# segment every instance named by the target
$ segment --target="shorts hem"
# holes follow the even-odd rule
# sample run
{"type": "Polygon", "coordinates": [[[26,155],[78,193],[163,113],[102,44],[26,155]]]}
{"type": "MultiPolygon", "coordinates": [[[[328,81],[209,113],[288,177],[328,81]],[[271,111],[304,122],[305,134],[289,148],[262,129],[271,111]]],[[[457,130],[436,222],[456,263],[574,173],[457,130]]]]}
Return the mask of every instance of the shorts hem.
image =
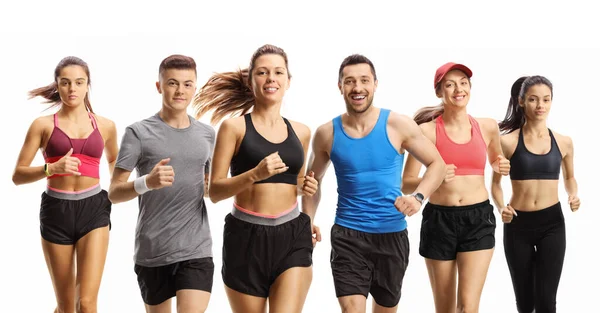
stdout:
{"type": "Polygon", "coordinates": [[[268,298],[268,292],[267,295],[261,294],[257,292],[246,292],[242,291],[237,288],[233,287],[225,282],[224,281],[224,285],[230,289],[239,293],[252,296],[263,298],[268,298]]]}

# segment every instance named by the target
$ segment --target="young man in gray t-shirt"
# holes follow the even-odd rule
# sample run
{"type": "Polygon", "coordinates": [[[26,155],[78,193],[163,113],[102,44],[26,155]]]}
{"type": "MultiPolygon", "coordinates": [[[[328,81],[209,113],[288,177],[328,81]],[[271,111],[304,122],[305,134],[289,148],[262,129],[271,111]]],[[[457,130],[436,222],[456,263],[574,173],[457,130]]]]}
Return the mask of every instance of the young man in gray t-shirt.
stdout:
{"type": "Polygon", "coordinates": [[[215,141],[215,132],[213,128],[192,118],[186,111],[196,91],[196,65],[192,57],[173,55],[163,60],[159,68],[159,81],[156,85],[163,98],[162,108],[157,114],[127,127],[121,145],[109,191],[109,198],[114,203],[123,202],[138,197],[139,211],[135,237],[135,270],[147,312],[170,312],[172,297],[176,296],[178,311],[204,312],[207,308],[212,287],[214,267],[212,259],[212,242],[204,197],[205,188],[215,141]],[[137,170],[138,178],[133,181],[128,180],[133,169],[137,170]]]}

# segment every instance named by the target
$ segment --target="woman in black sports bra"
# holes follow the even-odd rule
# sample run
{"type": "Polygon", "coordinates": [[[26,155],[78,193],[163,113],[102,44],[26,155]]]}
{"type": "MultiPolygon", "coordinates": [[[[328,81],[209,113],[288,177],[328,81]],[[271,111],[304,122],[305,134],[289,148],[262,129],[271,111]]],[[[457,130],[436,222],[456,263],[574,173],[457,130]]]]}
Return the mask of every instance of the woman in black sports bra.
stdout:
{"type": "Polygon", "coordinates": [[[512,188],[511,201],[505,206],[501,184],[501,176],[494,173],[492,184],[492,195],[504,223],[504,249],[513,284],[518,312],[556,312],[556,295],[561,275],[566,246],[565,225],[558,192],[558,182],[561,166],[563,170],[563,177],[570,207],[573,212],[577,211],[580,205],[580,201],[577,195],[578,190],[573,168],[573,142],[570,138],[551,131],[546,124],[552,102],[553,94],[552,84],[547,78],[540,76],[520,77],[512,86],[510,102],[505,119],[499,123],[499,128],[504,134],[501,138],[502,151],[511,163],[510,175],[512,188]]]}
{"type": "Polygon", "coordinates": [[[280,115],[282,100],[290,82],[287,56],[281,48],[269,44],[259,48],[253,55],[248,69],[235,72],[215,74],[198,93],[193,103],[197,118],[214,109],[211,121],[215,125],[227,115],[241,114],[222,122],[218,131],[211,170],[209,192],[210,199],[215,203],[234,196],[234,209],[226,216],[224,230],[222,276],[233,313],[265,312],[268,298],[270,312],[301,312],[312,278],[312,256],[313,242],[310,217],[298,210],[297,197],[303,195],[311,196],[316,192],[317,182],[313,177],[304,175],[304,166],[311,133],[306,125],[288,120],[280,115]]]}

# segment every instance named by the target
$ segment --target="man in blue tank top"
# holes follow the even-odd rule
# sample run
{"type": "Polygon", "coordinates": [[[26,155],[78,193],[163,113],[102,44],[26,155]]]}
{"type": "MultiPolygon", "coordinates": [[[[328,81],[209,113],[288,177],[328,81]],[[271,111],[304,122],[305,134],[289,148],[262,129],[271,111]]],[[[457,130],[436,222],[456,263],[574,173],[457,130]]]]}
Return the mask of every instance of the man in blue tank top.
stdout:
{"type": "MultiPolygon", "coordinates": [[[[368,293],[374,297],[374,312],[396,312],[401,293],[402,282],[409,258],[409,243],[407,234],[405,216],[411,216],[419,211],[424,200],[442,184],[445,173],[445,164],[435,147],[422,133],[419,127],[410,117],[372,106],[375,91],[377,87],[377,77],[372,61],[361,55],[351,55],[342,62],[339,71],[338,86],[346,104],[346,113],[319,127],[314,135],[312,151],[306,173],[314,172],[314,176],[320,183],[330,163],[334,165],[337,180],[338,200],[335,222],[331,230],[331,265],[337,297],[343,312],[365,312],[368,293]],[[428,168],[414,194],[401,195],[401,181],[405,150],[414,156],[428,168]]],[[[303,197],[302,209],[313,221],[320,198],[320,188],[313,197],[303,197]]],[[[313,234],[320,240],[319,228],[313,225],[313,234]]]]}

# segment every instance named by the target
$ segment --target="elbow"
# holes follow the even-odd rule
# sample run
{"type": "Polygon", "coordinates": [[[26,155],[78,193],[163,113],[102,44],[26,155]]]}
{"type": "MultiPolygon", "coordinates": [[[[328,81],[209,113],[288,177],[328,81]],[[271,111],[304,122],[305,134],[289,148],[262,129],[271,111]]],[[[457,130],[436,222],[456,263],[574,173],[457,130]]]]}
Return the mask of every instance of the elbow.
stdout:
{"type": "Polygon", "coordinates": [[[218,194],[217,192],[213,190],[209,190],[208,197],[213,204],[215,204],[222,200],[222,198],[218,196],[218,194]]]}
{"type": "Polygon", "coordinates": [[[411,183],[406,180],[404,180],[402,181],[401,190],[402,194],[409,194],[413,193],[415,188],[411,188],[411,183]]]}
{"type": "Polygon", "coordinates": [[[117,196],[115,194],[114,190],[111,188],[109,188],[108,194],[108,198],[111,203],[116,204],[121,202],[117,196]]]}
{"type": "Polygon", "coordinates": [[[15,171],[12,176],[12,181],[16,187],[17,186],[25,183],[22,178],[20,174],[19,176],[16,170],[15,171]]]}

